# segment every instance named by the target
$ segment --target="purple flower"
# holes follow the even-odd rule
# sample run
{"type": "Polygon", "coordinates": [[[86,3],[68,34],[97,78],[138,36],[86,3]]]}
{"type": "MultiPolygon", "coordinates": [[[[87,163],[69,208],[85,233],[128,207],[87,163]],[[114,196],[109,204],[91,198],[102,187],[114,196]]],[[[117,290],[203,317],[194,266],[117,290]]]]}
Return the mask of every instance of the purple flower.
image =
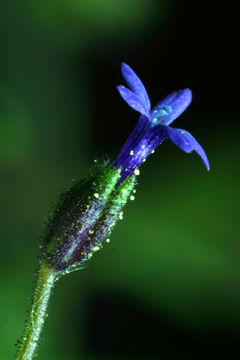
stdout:
{"type": "Polygon", "coordinates": [[[184,112],[191,102],[192,94],[190,89],[185,89],[176,91],[168,95],[162,100],[151,110],[151,106],[149,98],[144,86],[141,81],[132,69],[126,64],[122,62],[122,74],[130,89],[130,90],[121,85],[117,87],[120,94],[130,107],[137,111],[141,114],[139,121],[114,162],[113,167],[121,167],[121,182],[134,172],[134,170],[140,166],[155,148],[167,138],[170,138],[179,148],[188,153],[194,150],[199,154],[208,170],[210,169],[207,157],[203,149],[200,145],[190,133],[183,129],[173,128],[169,126],[174,120],[184,112]]]}
{"type": "Polygon", "coordinates": [[[73,183],[68,190],[62,193],[55,207],[51,210],[43,240],[41,254],[43,261],[60,275],[82,268],[84,262],[88,260],[92,255],[102,247],[104,241],[109,242],[109,237],[117,221],[123,219],[123,210],[128,200],[133,200],[138,172],[138,168],[155,148],[159,144],[168,137],[185,152],[197,151],[209,171],[209,165],[208,160],[202,148],[189,132],[181,129],[175,129],[169,126],[188,106],[191,101],[191,91],[187,89],[176,91],[166,97],[151,110],[151,104],[147,93],[141,81],[128,65],[122,63],[122,73],[131,90],[122,86],[118,86],[119,93],[129,105],[141,114],[140,118],[135,128],[123,147],[112,166],[109,160],[103,159],[99,161],[96,160],[94,165],[82,179],[73,183]]]}

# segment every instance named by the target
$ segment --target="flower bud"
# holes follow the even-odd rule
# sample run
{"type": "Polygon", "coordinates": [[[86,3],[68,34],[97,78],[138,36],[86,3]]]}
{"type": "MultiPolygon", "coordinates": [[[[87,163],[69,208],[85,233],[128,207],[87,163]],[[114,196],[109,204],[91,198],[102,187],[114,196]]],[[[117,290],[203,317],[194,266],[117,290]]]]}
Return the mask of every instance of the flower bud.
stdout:
{"type": "Polygon", "coordinates": [[[121,169],[116,167],[112,168],[107,159],[102,161],[95,161],[95,165],[90,169],[83,179],[74,183],[68,190],[61,194],[58,203],[50,212],[47,228],[43,241],[42,252],[42,256],[49,266],[62,273],[67,273],[82,267],[84,261],[88,260],[94,252],[100,249],[104,241],[109,237],[114,226],[118,219],[122,219],[122,209],[132,194],[136,182],[135,175],[131,175],[124,181],[119,184],[121,169]]]}

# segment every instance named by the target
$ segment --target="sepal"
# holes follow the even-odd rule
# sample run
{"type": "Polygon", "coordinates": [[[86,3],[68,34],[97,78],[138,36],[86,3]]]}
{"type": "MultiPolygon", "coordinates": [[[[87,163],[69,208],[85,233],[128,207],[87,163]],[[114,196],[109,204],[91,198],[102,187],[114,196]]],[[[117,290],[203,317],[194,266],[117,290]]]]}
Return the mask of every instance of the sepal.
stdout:
{"type": "Polygon", "coordinates": [[[59,200],[55,207],[51,210],[47,225],[47,229],[44,235],[41,257],[48,265],[61,273],[67,273],[82,267],[84,262],[90,258],[95,251],[99,250],[105,240],[110,236],[111,232],[117,221],[121,218],[122,210],[131,194],[136,184],[135,175],[132,175],[126,180],[119,185],[118,182],[120,178],[121,168],[119,167],[111,168],[110,161],[104,160],[102,161],[97,161],[82,180],[76,182],[66,191],[61,195],[59,200]]]}

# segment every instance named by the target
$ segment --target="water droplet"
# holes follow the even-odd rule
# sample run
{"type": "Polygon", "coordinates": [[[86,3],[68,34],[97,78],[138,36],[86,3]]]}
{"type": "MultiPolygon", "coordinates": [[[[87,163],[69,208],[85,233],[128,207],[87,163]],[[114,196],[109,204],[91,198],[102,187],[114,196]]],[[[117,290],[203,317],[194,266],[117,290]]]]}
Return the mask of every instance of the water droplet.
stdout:
{"type": "Polygon", "coordinates": [[[132,201],[136,198],[132,195],[130,197],[131,202],[132,201]]]}
{"type": "Polygon", "coordinates": [[[110,243],[110,239],[109,238],[105,240],[107,241],[105,242],[110,243]]]}
{"type": "Polygon", "coordinates": [[[122,192],[124,194],[128,191],[125,189],[123,189],[122,192]]]}
{"type": "Polygon", "coordinates": [[[133,154],[134,156],[134,151],[132,149],[129,154],[132,156],[133,154]]]}
{"type": "Polygon", "coordinates": [[[158,116],[160,117],[162,116],[166,116],[170,114],[171,114],[172,110],[172,107],[170,106],[163,106],[159,108],[157,112],[158,112],[158,116]]]}
{"type": "Polygon", "coordinates": [[[123,218],[123,214],[122,210],[119,214],[119,219],[122,220],[123,218]]]}
{"type": "Polygon", "coordinates": [[[140,175],[140,173],[139,169],[136,168],[134,171],[134,173],[136,176],[140,175]]]}
{"type": "Polygon", "coordinates": [[[99,194],[98,193],[94,193],[94,198],[95,196],[98,200],[99,197],[99,194]]]}
{"type": "Polygon", "coordinates": [[[93,252],[95,252],[101,249],[100,248],[99,246],[93,246],[92,249],[93,252]]]}
{"type": "Polygon", "coordinates": [[[152,149],[151,154],[154,154],[155,152],[155,150],[153,150],[152,149]]]}
{"type": "Polygon", "coordinates": [[[164,116],[168,115],[167,111],[163,109],[161,109],[158,111],[158,115],[160,116],[164,116]]]}

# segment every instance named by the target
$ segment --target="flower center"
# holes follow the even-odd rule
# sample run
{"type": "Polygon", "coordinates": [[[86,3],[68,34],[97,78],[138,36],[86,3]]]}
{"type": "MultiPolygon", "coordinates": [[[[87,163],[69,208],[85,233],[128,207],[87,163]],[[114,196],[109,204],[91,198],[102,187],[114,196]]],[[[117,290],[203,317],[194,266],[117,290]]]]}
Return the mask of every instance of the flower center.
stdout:
{"type": "Polygon", "coordinates": [[[154,110],[152,114],[152,118],[151,120],[152,126],[154,126],[160,124],[164,120],[170,115],[172,111],[172,107],[170,106],[161,106],[158,110],[154,110]]]}

